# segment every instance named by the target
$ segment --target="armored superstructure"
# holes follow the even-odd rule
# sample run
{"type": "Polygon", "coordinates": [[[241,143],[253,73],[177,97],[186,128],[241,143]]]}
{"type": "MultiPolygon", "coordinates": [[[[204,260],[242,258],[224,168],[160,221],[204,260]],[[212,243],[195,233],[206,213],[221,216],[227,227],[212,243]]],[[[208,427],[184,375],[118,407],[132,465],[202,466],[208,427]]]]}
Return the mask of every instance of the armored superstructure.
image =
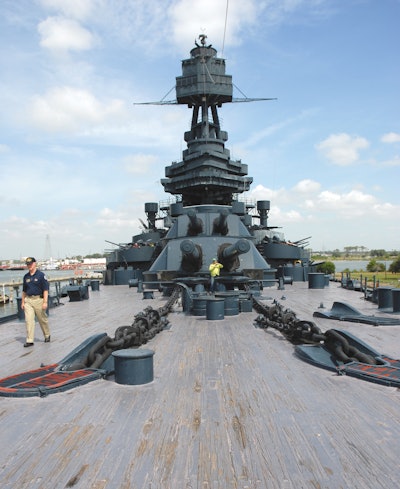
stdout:
{"type": "MultiPolygon", "coordinates": [[[[262,200],[252,205],[240,199],[241,194],[249,190],[253,179],[248,176],[248,166],[239,160],[232,159],[227,147],[228,133],[221,128],[218,111],[224,103],[234,102],[232,76],[225,73],[225,60],[216,56],[217,52],[212,45],[206,45],[206,36],[201,34],[199,43],[190,51],[190,58],[182,60],[182,75],[176,78],[176,99],[173,104],[187,105],[192,111],[191,128],[183,134],[187,146],[182,155],[182,161],[174,162],[165,168],[165,177],[161,181],[165,191],[175,197],[175,202],[163,208],[165,228],[156,230],[154,213],[152,221],[154,230],[159,233],[159,241],[154,242],[153,250],[148,251],[147,263],[141,261],[136,268],[133,258],[136,252],[130,243],[127,248],[114,252],[114,260],[109,259],[107,268],[114,273],[123,273],[125,278],[130,278],[128,268],[139,269],[145,283],[158,285],[163,282],[181,279],[208,277],[208,268],[213,258],[217,258],[223,266],[219,281],[229,288],[232,284],[243,283],[247,280],[259,280],[265,285],[275,283],[277,276],[276,268],[288,264],[292,266],[302,258],[299,252],[302,248],[293,243],[289,251],[297,251],[287,254],[288,245],[281,240],[283,256],[277,257],[274,249],[273,261],[269,263],[265,250],[269,240],[280,233],[272,235],[266,219],[271,202],[262,200]],[[118,266],[126,271],[117,271],[118,266]]],[[[108,283],[114,282],[108,270],[108,283]]],[[[246,101],[271,99],[241,99],[246,101]]]]}
{"type": "Polygon", "coordinates": [[[215,256],[223,266],[220,281],[226,286],[235,283],[242,283],[249,279],[265,281],[274,281],[275,272],[260,254],[246,225],[248,217],[245,203],[238,200],[238,195],[248,190],[253,179],[247,176],[248,167],[240,161],[232,159],[225,144],[228,139],[228,133],[221,129],[218,110],[224,104],[232,101],[232,76],[225,74],[225,60],[217,57],[217,51],[210,45],[206,45],[206,36],[200,36],[201,44],[197,44],[190,52],[191,57],[182,61],[182,76],[176,77],[176,102],[188,106],[192,111],[191,129],[183,135],[188,147],[183,152],[183,159],[166,167],[165,176],[161,181],[165,191],[176,196],[177,202],[170,207],[172,226],[165,237],[163,249],[148,271],[144,273],[145,281],[150,282],[166,281],[191,277],[207,277],[209,265],[215,256]]]}
{"type": "Polygon", "coordinates": [[[165,236],[167,229],[163,227],[157,227],[157,221],[159,213],[159,204],[154,202],[147,202],[144,209],[147,218],[147,222],[142,221],[143,232],[132,236],[130,241],[126,243],[114,243],[108,240],[107,242],[118,247],[107,253],[107,267],[104,278],[105,285],[118,285],[127,284],[129,280],[134,278],[141,279],[143,270],[147,270],[161,250],[161,239],[165,236]]]}

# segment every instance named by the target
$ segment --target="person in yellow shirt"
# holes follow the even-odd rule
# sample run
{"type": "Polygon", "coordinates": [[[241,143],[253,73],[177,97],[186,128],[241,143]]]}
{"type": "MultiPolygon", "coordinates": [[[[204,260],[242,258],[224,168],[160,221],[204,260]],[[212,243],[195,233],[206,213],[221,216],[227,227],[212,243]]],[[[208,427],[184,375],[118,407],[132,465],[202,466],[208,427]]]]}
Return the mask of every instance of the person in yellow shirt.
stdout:
{"type": "Polygon", "coordinates": [[[211,278],[210,283],[210,291],[213,292],[215,291],[215,277],[219,276],[220,274],[220,269],[224,266],[218,262],[216,258],[215,257],[209,267],[210,275],[211,278]]]}

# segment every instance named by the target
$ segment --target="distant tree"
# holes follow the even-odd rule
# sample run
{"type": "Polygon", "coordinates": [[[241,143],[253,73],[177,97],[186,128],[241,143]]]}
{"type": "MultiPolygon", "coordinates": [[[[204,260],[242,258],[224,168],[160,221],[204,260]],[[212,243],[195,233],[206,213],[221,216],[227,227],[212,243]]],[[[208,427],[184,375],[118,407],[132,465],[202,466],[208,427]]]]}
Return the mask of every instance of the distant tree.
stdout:
{"type": "Polygon", "coordinates": [[[345,252],[345,256],[348,256],[353,249],[353,247],[351,246],[348,246],[344,247],[345,252]]]}
{"type": "Polygon", "coordinates": [[[329,261],[325,261],[325,262],[318,265],[317,266],[316,268],[317,272],[326,274],[328,274],[326,275],[335,273],[335,265],[333,262],[329,261]]]}
{"type": "Polygon", "coordinates": [[[337,258],[341,257],[342,253],[339,249],[335,249],[334,251],[333,249],[332,256],[333,258],[337,258]]]}
{"type": "Polygon", "coordinates": [[[367,265],[366,269],[370,272],[374,272],[385,271],[386,268],[384,264],[376,261],[376,259],[371,259],[367,265]]]}
{"type": "Polygon", "coordinates": [[[382,257],[386,256],[387,252],[383,249],[373,249],[375,250],[371,250],[370,255],[374,257],[382,257]]]}
{"type": "Polygon", "coordinates": [[[400,255],[398,258],[391,263],[389,267],[389,271],[393,273],[400,273],[400,255]]]}
{"type": "Polygon", "coordinates": [[[344,248],[345,252],[345,256],[354,255],[358,253],[359,246],[347,246],[345,247],[344,248]]]}

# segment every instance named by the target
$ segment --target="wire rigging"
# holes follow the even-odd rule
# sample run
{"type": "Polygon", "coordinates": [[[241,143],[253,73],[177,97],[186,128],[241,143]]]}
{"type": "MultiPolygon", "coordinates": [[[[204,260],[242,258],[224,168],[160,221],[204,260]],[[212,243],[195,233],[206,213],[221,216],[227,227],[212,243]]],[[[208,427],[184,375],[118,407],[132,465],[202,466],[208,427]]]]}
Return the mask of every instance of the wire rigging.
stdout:
{"type": "Polygon", "coordinates": [[[223,40],[222,44],[221,57],[223,57],[224,51],[225,40],[226,34],[227,23],[228,13],[229,0],[226,0],[226,4],[225,19],[224,29],[223,40]]]}

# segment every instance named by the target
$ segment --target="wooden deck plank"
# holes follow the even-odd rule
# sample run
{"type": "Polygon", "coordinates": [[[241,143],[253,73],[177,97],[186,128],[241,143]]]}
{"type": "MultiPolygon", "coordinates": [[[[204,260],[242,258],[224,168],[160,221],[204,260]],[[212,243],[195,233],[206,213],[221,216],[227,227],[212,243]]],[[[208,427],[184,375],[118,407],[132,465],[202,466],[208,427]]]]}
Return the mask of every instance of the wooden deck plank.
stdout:
{"type": "MultiPolygon", "coordinates": [[[[202,317],[186,316],[178,309],[169,316],[172,327],[158,335],[144,347],[154,349],[154,382],[139,386],[126,386],[115,383],[113,379],[99,380],[75,389],[43,398],[12,399],[0,397],[1,441],[4,448],[0,454],[0,482],[4,488],[88,488],[152,488],[266,488],[270,489],[327,488],[394,488],[400,485],[398,455],[400,451],[399,390],[335,374],[304,363],[294,355],[294,348],[277,331],[256,329],[253,324],[255,312],[228,317],[221,321],[209,321],[202,317]]],[[[135,314],[149,305],[159,307],[165,301],[158,293],[155,300],[143,300],[134,288],[104,287],[87,301],[59,306],[50,314],[53,343],[42,344],[38,327],[36,344],[27,354],[22,347],[24,324],[17,321],[3,325],[0,331],[0,375],[5,376],[59,360],[88,336],[105,331],[111,335],[118,326],[131,323],[135,314]]],[[[377,311],[375,306],[360,299],[360,294],[339,289],[308,290],[302,282],[282,291],[266,289],[262,294],[282,301],[302,319],[310,319],[322,301],[330,309],[333,299],[348,302],[360,309],[377,311]]],[[[378,349],[394,356],[399,354],[399,326],[381,327],[317,319],[322,330],[336,327],[349,330],[378,349]]]]}

